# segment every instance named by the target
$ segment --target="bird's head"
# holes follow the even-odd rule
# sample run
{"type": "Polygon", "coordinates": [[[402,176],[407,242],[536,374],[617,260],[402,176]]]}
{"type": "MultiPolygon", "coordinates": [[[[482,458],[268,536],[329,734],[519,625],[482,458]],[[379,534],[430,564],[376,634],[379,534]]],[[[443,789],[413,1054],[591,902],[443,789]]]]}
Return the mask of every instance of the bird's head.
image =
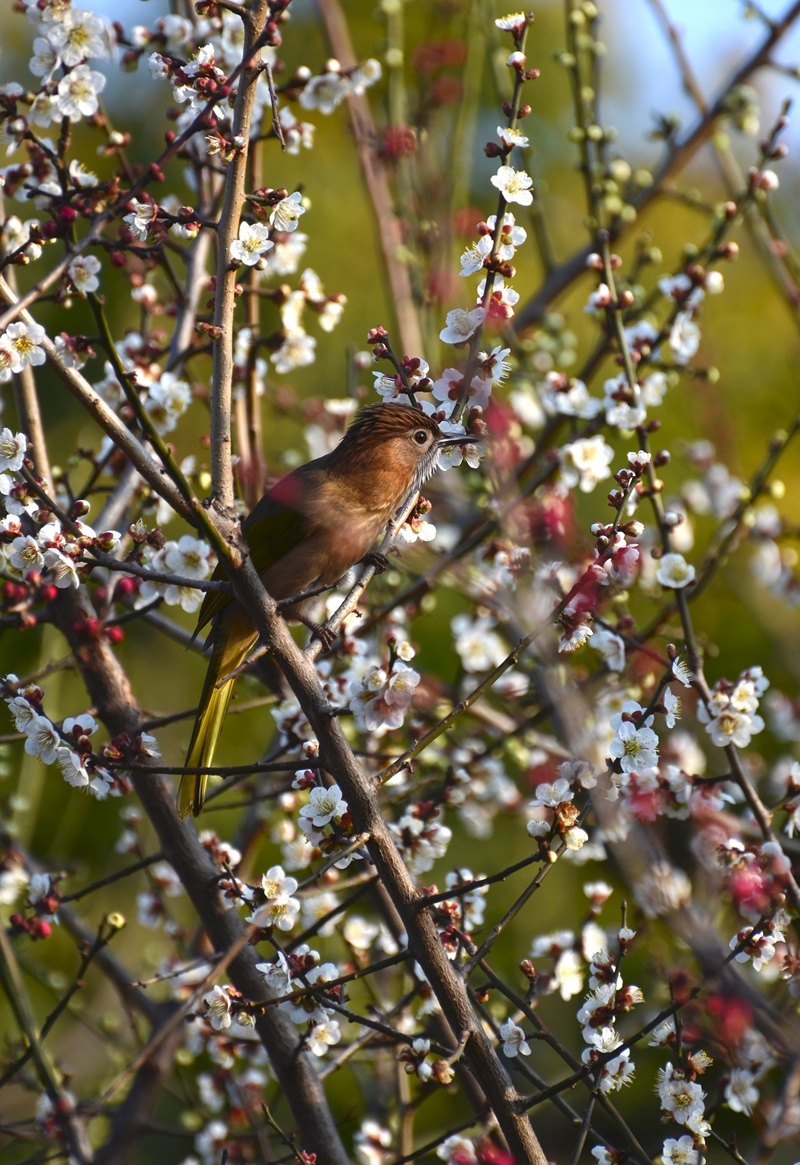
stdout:
{"type": "Polygon", "coordinates": [[[408,491],[419,488],[436,470],[440,451],[450,445],[465,442],[465,436],[455,437],[445,436],[435,421],[420,410],[410,405],[376,403],[361,410],[349,428],[333,455],[339,467],[348,474],[355,472],[391,472],[408,491]]]}

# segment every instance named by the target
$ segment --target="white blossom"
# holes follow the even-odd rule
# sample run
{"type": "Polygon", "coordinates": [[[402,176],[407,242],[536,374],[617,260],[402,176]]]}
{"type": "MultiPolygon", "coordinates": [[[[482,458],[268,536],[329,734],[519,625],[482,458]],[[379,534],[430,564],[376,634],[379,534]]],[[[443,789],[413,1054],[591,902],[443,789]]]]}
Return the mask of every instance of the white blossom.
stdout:
{"type": "Polygon", "coordinates": [[[681,870],[665,861],[656,861],[640,879],[635,890],[636,899],[648,918],[658,917],[680,908],[691,899],[691,883],[687,875],[681,870]]]}
{"type": "MultiPolygon", "coordinates": [[[[516,249],[524,243],[528,235],[524,228],[516,224],[515,217],[511,211],[507,211],[501,220],[497,251],[498,257],[504,261],[511,261],[514,257],[516,249]]],[[[495,214],[487,218],[487,225],[493,236],[496,227],[497,219],[495,214]]]]}
{"type": "Polygon", "coordinates": [[[551,385],[544,397],[544,404],[551,410],[567,416],[572,416],[587,420],[592,419],[603,409],[603,402],[596,398],[590,396],[584,382],[578,378],[569,382],[568,388],[563,389],[555,387],[559,381],[558,374],[552,373],[545,382],[551,385]]]}
{"type": "Polygon", "coordinates": [[[156,219],[158,207],[148,202],[140,202],[137,198],[132,198],[129,204],[133,210],[122,218],[127,223],[131,232],[137,240],[142,242],[146,241],[150,226],[156,219]]]}
{"type": "Polygon", "coordinates": [[[555,808],[559,805],[572,800],[574,795],[569,782],[565,777],[559,777],[553,782],[540,782],[536,787],[536,797],[528,803],[530,807],[545,806],[551,808],[555,808]]]}
{"type": "Polygon", "coordinates": [[[39,228],[41,223],[36,219],[30,219],[23,222],[15,215],[10,215],[6,220],[2,229],[6,239],[5,250],[7,254],[14,251],[23,250],[27,259],[34,261],[41,257],[42,247],[40,243],[31,241],[31,229],[39,228]]]}
{"type": "Polygon", "coordinates": [[[157,432],[162,435],[174,431],[179,419],[190,405],[192,398],[191,386],[187,382],[179,378],[173,373],[165,371],[155,383],[149,385],[144,402],[146,410],[152,419],[157,432]]]}
{"type": "Polygon", "coordinates": [[[518,1055],[529,1056],[531,1049],[526,1040],[524,1031],[512,1021],[508,1020],[500,1026],[500,1037],[503,1041],[503,1054],[507,1057],[512,1058],[518,1055]]]}
{"type": "Polygon", "coordinates": [[[27,452],[27,436],[21,432],[15,433],[10,429],[6,427],[0,433],[0,473],[9,471],[16,472],[21,469],[27,452]]]}
{"type": "Polygon", "coordinates": [[[630,1049],[625,1048],[619,1055],[606,1062],[603,1066],[599,1083],[600,1089],[603,1093],[618,1091],[631,1084],[635,1073],[635,1068],[630,1059],[630,1049]]]}
{"type": "Polygon", "coordinates": [[[52,723],[47,717],[37,714],[28,722],[25,728],[26,735],[25,750],[29,755],[40,758],[44,764],[52,764],[56,761],[59,749],[62,743],[60,736],[52,723]]]}
{"type": "Polygon", "coordinates": [[[446,313],[446,327],[440,331],[440,338],[444,343],[457,344],[465,342],[482,324],[486,314],[481,306],[468,311],[458,308],[446,313]]]}
{"type": "Polygon", "coordinates": [[[316,339],[300,329],[286,335],[280,347],[271,354],[270,359],[278,373],[287,373],[297,368],[313,364],[315,357],[316,339]]]}
{"type": "Polygon", "coordinates": [[[109,39],[110,31],[102,18],[90,12],[77,9],[68,8],[60,19],[53,21],[47,28],[47,39],[59,56],[64,65],[71,68],[90,58],[106,58],[110,51],[109,39]]]}
{"type": "Polygon", "coordinates": [[[503,31],[514,31],[525,26],[527,19],[525,13],[521,12],[513,12],[503,17],[495,19],[495,24],[497,28],[503,31]]]}
{"type": "Polygon", "coordinates": [[[296,273],[307,248],[308,236],[300,231],[296,231],[288,236],[278,236],[273,249],[268,252],[264,257],[262,276],[266,278],[273,275],[287,275],[296,273]]]}
{"type": "Polygon", "coordinates": [[[681,702],[679,697],[675,696],[669,687],[663,690],[662,699],[666,709],[666,715],[665,720],[667,728],[671,729],[675,727],[676,721],[680,718],[681,712],[681,702]]]}
{"type": "Polygon", "coordinates": [[[518,148],[522,149],[527,148],[530,144],[529,139],[521,130],[505,126],[498,126],[497,129],[498,136],[503,145],[509,148],[518,148]]]}
{"type": "MultiPolygon", "coordinates": [[[[278,119],[283,131],[287,154],[295,156],[300,153],[301,148],[312,149],[314,144],[315,126],[311,123],[297,120],[288,106],[281,106],[278,119]]],[[[237,24],[242,27],[241,22],[237,20],[237,24]]]]}
{"type": "Polygon", "coordinates": [[[348,808],[347,802],[343,798],[338,784],[326,787],[316,786],[310,790],[308,803],[300,809],[300,820],[306,820],[316,829],[321,829],[333,821],[341,820],[348,808]]]}
{"type": "Polygon", "coordinates": [[[460,1135],[455,1134],[448,1137],[437,1149],[437,1157],[448,1165],[479,1165],[474,1144],[468,1139],[460,1135]]]}
{"type": "Polygon", "coordinates": [[[155,80],[168,80],[170,73],[168,64],[164,57],[158,52],[153,52],[148,58],[147,65],[151,78],[155,80]]]}
{"type": "Polygon", "coordinates": [[[25,578],[32,573],[41,571],[44,567],[44,556],[37,540],[30,535],[23,535],[14,539],[10,546],[9,563],[13,568],[20,571],[25,578]]]}
{"type": "Polygon", "coordinates": [[[591,642],[591,647],[599,652],[603,657],[610,671],[619,672],[623,671],[625,666],[625,644],[623,639],[615,633],[606,629],[595,629],[591,642]]]}
{"type": "Polygon", "coordinates": [[[85,294],[96,292],[100,285],[98,274],[101,269],[101,262],[93,255],[78,255],[69,265],[67,272],[69,278],[76,291],[85,294]]]}
{"type": "Polygon", "coordinates": [[[517,170],[510,166],[502,165],[489,181],[500,191],[507,203],[516,203],[523,206],[530,206],[533,200],[531,189],[533,182],[529,175],[523,170],[517,170]]]}
{"type": "Polygon", "coordinates": [[[271,211],[269,221],[274,230],[289,233],[296,230],[299,217],[306,212],[306,208],[302,203],[303,197],[300,192],[296,191],[278,203],[271,211]]]}
{"type": "Polygon", "coordinates": [[[426,822],[407,812],[396,822],[390,824],[389,829],[403,853],[407,865],[411,874],[415,877],[430,870],[436,860],[445,854],[452,838],[451,829],[434,821],[426,822]]]}
{"type": "Polygon", "coordinates": [[[691,584],[695,578],[695,568],[684,559],[683,555],[676,553],[666,553],[659,561],[656,576],[662,586],[672,589],[680,589],[691,584]]]}
{"type": "Polygon", "coordinates": [[[86,767],[84,759],[80,753],[66,747],[58,747],[57,752],[57,760],[65,780],[72,787],[84,788],[88,786],[91,780],[89,772],[86,767]]]}
{"type": "Polygon", "coordinates": [[[499,665],[507,655],[507,649],[500,636],[495,629],[494,621],[488,617],[474,619],[468,615],[464,614],[453,617],[451,627],[455,640],[455,649],[461,659],[463,667],[470,672],[483,672],[499,665]]]}
{"type": "Polygon", "coordinates": [[[231,257],[238,262],[248,266],[255,266],[263,255],[275,245],[269,238],[269,229],[262,223],[250,224],[242,220],[239,226],[238,238],[231,243],[231,257]]]}
{"type": "Polygon", "coordinates": [[[49,78],[62,61],[58,52],[49,39],[41,37],[35,37],[32,45],[33,55],[29,62],[29,70],[36,76],[43,78],[49,78]]]}
{"type": "Polygon", "coordinates": [[[400,660],[396,660],[389,675],[383,668],[372,666],[359,681],[350,685],[350,707],[355,715],[357,725],[363,730],[374,733],[401,727],[421,678],[419,674],[400,660]]]}
{"type": "Polygon", "coordinates": [[[208,1010],[208,1018],[212,1028],[216,1031],[224,1030],[230,1027],[232,1018],[231,1013],[231,999],[225,990],[216,984],[210,993],[204,996],[204,1002],[208,1010]]]}
{"type": "Polygon", "coordinates": [[[480,237],[476,243],[472,245],[461,255],[460,262],[461,268],[460,275],[466,277],[476,274],[483,269],[484,261],[492,251],[492,241],[491,236],[485,235],[480,237]]]}
{"type": "Polygon", "coordinates": [[[330,1047],[338,1043],[341,1038],[340,1024],[334,1020],[325,1020],[325,1021],[314,1024],[309,1034],[306,1047],[316,1056],[321,1057],[325,1055],[330,1047]]]}
{"type": "Polygon", "coordinates": [[[352,89],[349,80],[336,72],[330,71],[320,76],[313,77],[309,80],[299,97],[299,103],[303,109],[317,109],[324,114],[329,114],[336,108],[352,89]]]}
{"type": "Polygon", "coordinates": [[[725,1102],[734,1111],[750,1115],[753,1108],[759,1101],[759,1091],[755,1086],[753,1074],[744,1068],[734,1068],[731,1072],[729,1080],[725,1088],[725,1102]]]}
{"type": "Polygon", "coordinates": [[[357,66],[350,75],[350,83],[355,94],[359,95],[363,93],[365,89],[370,87],[377,83],[382,77],[382,66],[379,60],[375,58],[368,58],[357,66]]]}
{"type": "Polygon", "coordinates": [[[623,772],[631,772],[653,767],[658,764],[658,737],[650,727],[629,721],[621,721],[616,731],[616,735],[609,748],[609,757],[618,761],[623,772]]]}
{"type": "Polygon", "coordinates": [[[684,1135],[677,1139],[669,1138],[664,1141],[662,1155],[663,1165],[702,1165],[704,1159],[695,1145],[694,1138],[689,1135],[684,1135]]]}
{"type": "Polygon", "coordinates": [[[678,1124],[687,1124],[692,1114],[702,1114],[704,1110],[705,1093],[699,1084],[686,1079],[681,1072],[668,1063],[665,1068],[659,1070],[657,1090],[662,1110],[678,1124]]]}
{"type": "Polygon", "coordinates": [[[292,897],[298,886],[296,879],[287,877],[282,867],[276,865],[270,868],[262,878],[262,890],[267,900],[265,904],[256,909],[248,916],[247,921],[261,927],[273,926],[282,931],[291,930],[300,911],[300,901],[292,897]]]}
{"type": "Polygon", "coordinates": [[[696,353],[699,347],[700,339],[700,329],[693,320],[691,311],[678,313],[671,328],[669,336],[669,342],[676,364],[685,365],[696,353]]]}
{"type": "Polygon", "coordinates": [[[613,450],[604,440],[601,435],[588,438],[582,438],[564,445],[560,450],[561,480],[570,488],[578,486],[581,492],[591,492],[599,482],[611,476],[610,465],[614,456],[613,450]]]}
{"type": "Polygon", "coordinates": [[[6,697],[6,702],[8,706],[16,728],[18,732],[27,733],[28,726],[35,718],[37,714],[32,705],[22,696],[6,697]]]}
{"type": "Polygon", "coordinates": [[[78,65],[59,81],[57,93],[57,107],[60,115],[74,122],[93,115],[99,110],[98,94],[105,88],[106,80],[104,75],[91,69],[86,65],[78,65]]]}
{"type": "Polygon", "coordinates": [[[11,371],[18,374],[26,365],[39,366],[45,363],[46,357],[44,349],[40,346],[45,337],[45,332],[43,326],[33,323],[27,324],[20,321],[11,323],[1,339],[9,343],[12,353],[11,371]]]}

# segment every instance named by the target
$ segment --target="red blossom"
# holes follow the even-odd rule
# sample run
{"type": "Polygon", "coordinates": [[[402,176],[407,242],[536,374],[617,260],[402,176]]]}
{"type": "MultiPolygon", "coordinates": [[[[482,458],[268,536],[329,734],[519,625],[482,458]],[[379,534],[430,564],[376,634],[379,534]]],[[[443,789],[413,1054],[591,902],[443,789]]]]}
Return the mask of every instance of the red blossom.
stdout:
{"type": "Polygon", "coordinates": [[[734,903],[739,911],[745,906],[748,910],[761,912],[768,906],[770,899],[770,891],[772,887],[772,880],[764,871],[753,865],[749,865],[732,872],[729,881],[729,887],[734,903]]]}
{"type": "Polygon", "coordinates": [[[729,1048],[737,1047],[752,1024],[753,1016],[753,1009],[750,1003],[742,997],[731,995],[711,994],[706,998],[705,1011],[714,1019],[713,1035],[720,1043],[729,1048]]]}
{"type": "Polygon", "coordinates": [[[412,156],[417,150],[417,136],[411,127],[404,125],[384,127],[378,147],[378,154],[383,162],[392,163],[402,158],[412,156]]]}
{"type": "Polygon", "coordinates": [[[463,95],[463,86],[460,80],[449,75],[443,75],[436,78],[431,85],[430,94],[431,105],[449,105],[454,104],[461,100],[463,95]]]}
{"type": "Polygon", "coordinates": [[[423,43],[416,48],[413,55],[413,62],[415,70],[422,76],[430,75],[443,68],[456,68],[463,64],[466,56],[466,46],[463,41],[451,38],[439,41],[423,43]]]}
{"type": "Polygon", "coordinates": [[[514,1158],[504,1149],[502,1149],[490,1141],[486,1140],[478,1143],[476,1150],[479,1165],[514,1165],[514,1158]]]}
{"type": "Polygon", "coordinates": [[[664,805],[664,798],[660,789],[647,789],[639,790],[634,786],[626,796],[626,804],[633,815],[637,820],[644,822],[653,822],[663,813],[664,805]]]}

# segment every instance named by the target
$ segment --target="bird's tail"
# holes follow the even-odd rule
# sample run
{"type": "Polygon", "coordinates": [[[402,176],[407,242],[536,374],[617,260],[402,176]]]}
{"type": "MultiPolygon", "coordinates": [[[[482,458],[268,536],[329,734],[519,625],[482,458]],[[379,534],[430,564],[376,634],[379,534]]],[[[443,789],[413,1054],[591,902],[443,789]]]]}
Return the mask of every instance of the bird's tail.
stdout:
{"type": "MultiPolygon", "coordinates": [[[[218,628],[185,763],[185,768],[208,768],[211,764],[233,690],[234,678],[223,680],[242,664],[257,637],[251,623],[247,631],[228,627],[224,625],[218,628]]],[[[183,818],[191,813],[196,816],[201,812],[205,798],[208,776],[188,773],[181,778],[177,804],[179,817],[183,818]]]]}

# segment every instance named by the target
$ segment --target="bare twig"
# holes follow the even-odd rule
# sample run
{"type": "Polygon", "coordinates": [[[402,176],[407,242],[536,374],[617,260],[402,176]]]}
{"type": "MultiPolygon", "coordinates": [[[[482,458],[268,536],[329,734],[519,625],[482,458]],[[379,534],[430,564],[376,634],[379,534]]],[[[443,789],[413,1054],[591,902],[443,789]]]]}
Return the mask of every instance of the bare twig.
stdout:
{"type": "Polygon", "coordinates": [[[233,325],[237,266],[231,257],[231,245],[238,233],[245,196],[245,181],[251,120],[255,96],[255,87],[261,70],[256,58],[260,48],[269,10],[268,0],[256,0],[242,15],[245,31],[242,72],[233,111],[232,137],[239,145],[226,169],[225,190],[218,234],[217,275],[215,293],[213,363],[211,398],[211,456],[212,494],[215,505],[228,515],[232,515],[234,506],[231,433],[231,400],[233,365],[233,325]]]}

